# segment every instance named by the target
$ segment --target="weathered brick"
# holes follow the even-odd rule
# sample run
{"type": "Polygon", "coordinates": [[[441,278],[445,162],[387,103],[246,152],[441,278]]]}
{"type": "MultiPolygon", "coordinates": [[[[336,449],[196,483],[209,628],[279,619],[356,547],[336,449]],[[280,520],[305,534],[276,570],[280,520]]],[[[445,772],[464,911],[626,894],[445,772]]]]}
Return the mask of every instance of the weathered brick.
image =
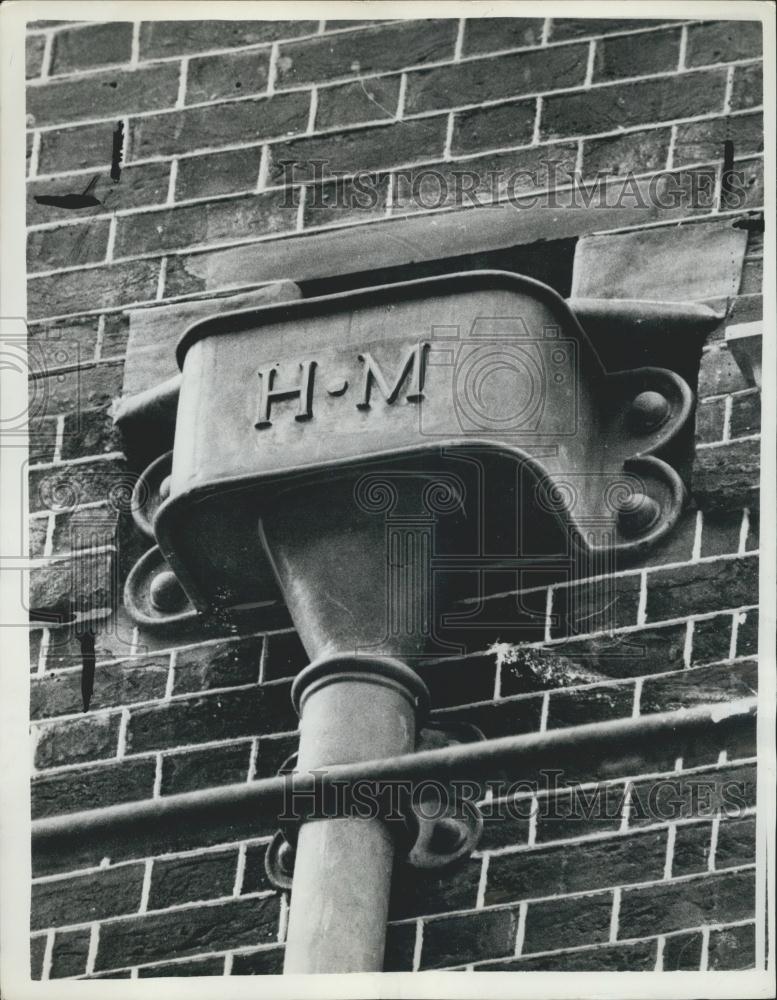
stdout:
{"type": "Polygon", "coordinates": [[[413,966],[416,935],[416,923],[404,924],[388,924],[387,932],[383,971],[388,972],[394,972],[413,971],[413,966]]]}
{"type": "Polygon", "coordinates": [[[265,841],[256,844],[248,845],[245,851],[245,866],[240,891],[241,895],[270,890],[274,888],[267,875],[265,864],[265,859],[268,845],[265,841]]]}
{"type": "Polygon", "coordinates": [[[92,310],[155,300],[160,264],[158,259],[134,261],[30,279],[27,284],[28,296],[28,313],[32,319],[78,312],[87,304],[92,310]]]}
{"type": "Polygon", "coordinates": [[[213,20],[186,20],[142,22],[140,37],[140,59],[181,55],[210,50],[269,43],[281,39],[314,33],[319,25],[317,21],[252,20],[248,21],[213,20]]]}
{"type": "Polygon", "coordinates": [[[282,975],[283,967],[284,948],[280,946],[274,946],[247,953],[236,954],[233,959],[231,975],[282,975]]]}
{"type": "Polygon", "coordinates": [[[762,33],[760,22],[754,21],[731,20],[697,24],[689,26],[686,55],[686,65],[691,66],[712,64],[756,57],[760,54],[762,33]]]}
{"type": "Polygon", "coordinates": [[[181,957],[206,951],[242,947],[275,940],[277,934],[278,908],[278,897],[233,899],[220,904],[186,908],[186,920],[176,911],[108,922],[102,925],[95,969],[102,970],[167,958],[171,953],[181,957]]]}
{"type": "Polygon", "coordinates": [[[70,225],[28,232],[27,241],[27,257],[28,273],[78,266],[85,264],[101,262],[105,259],[108,244],[109,220],[103,219],[76,225],[70,225]]]}
{"type": "Polygon", "coordinates": [[[329,129],[358,123],[391,118],[395,116],[398,104],[400,76],[395,76],[372,78],[344,84],[340,86],[324,87],[319,90],[315,124],[316,129],[329,129]]]}
{"type": "Polygon", "coordinates": [[[549,33],[549,38],[554,41],[612,33],[633,31],[652,28],[660,26],[663,22],[657,19],[633,19],[559,18],[552,20],[549,33]]]}
{"type": "Polygon", "coordinates": [[[183,248],[199,244],[213,245],[240,237],[268,235],[272,233],[294,230],[297,211],[294,201],[284,190],[259,194],[252,194],[242,198],[198,203],[193,205],[122,217],[117,226],[115,254],[119,256],[135,253],[139,245],[149,252],[183,248]]]}
{"type": "Polygon", "coordinates": [[[149,156],[177,154],[206,148],[217,149],[221,146],[284,136],[304,132],[307,124],[310,96],[306,93],[296,92],[271,97],[220,103],[214,106],[196,107],[139,118],[131,122],[127,158],[134,161],[149,156]]]}
{"type": "Polygon", "coordinates": [[[274,776],[286,761],[298,748],[299,739],[297,733],[292,735],[261,738],[258,745],[257,766],[257,778],[274,776]]]}
{"type": "Polygon", "coordinates": [[[129,333],[129,316],[124,313],[113,313],[104,316],[104,325],[101,349],[101,358],[105,359],[123,355],[126,349],[129,333]]]}
{"type": "Polygon", "coordinates": [[[653,971],[655,967],[656,946],[654,941],[646,940],[626,944],[581,948],[570,951],[504,961],[475,964],[476,971],[482,972],[487,971],[504,972],[515,971],[582,972],[653,971]]]}
{"type": "Polygon", "coordinates": [[[148,906],[150,910],[161,909],[189,902],[230,896],[234,885],[237,862],[237,850],[232,848],[226,851],[210,852],[202,855],[154,860],[153,864],[148,906]]]}
{"type": "MultiPolygon", "coordinates": [[[[89,168],[100,168],[100,172],[107,172],[112,160],[113,138],[116,122],[107,121],[94,124],[70,126],[49,129],[41,133],[38,166],[38,174],[62,173],[89,168]]],[[[89,178],[83,181],[84,187],[89,178]]]]}
{"type": "Polygon", "coordinates": [[[625,77],[635,77],[675,70],[678,62],[680,45],[681,28],[639,33],[606,38],[597,42],[595,53],[593,80],[597,82],[604,80],[613,80],[625,77]]]}
{"type": "Polygon", "coordinates": [[[398,920],[423,915],[444,913],[448,911],[475,908],[482,863],[476,859],[468,859],[465,863],[458,867],[453,878],[450,873],[439,874],[433,871],[420,871],[408,865],[397,866],[392,883],[392,892],[389,907],[389,919],[398,920]]]}
{"type": "Polygon", "coordinates": [[[523,697],[503,700],[496,703],[479,705],[471,707],[451,709],[433,712],[434,718],[439,721],[451,720],[472,723],[482,730],[487,738],[535,731],[539,726],[542,698],[538,696],[531,698],[523,697]]]}
{"type": "MultiPolygon", "coordinates": [[[[168,668],[164,657],[102,665],[95,672],[95,684],[91,702],[91,709],[100,709],[160,698],[164,694],[168,668]]],[[[80,712],[82,708],[80,672],[48,673],[31,681],[30,716],[36,719],[80,712]]]]}
{"type": "MultiPolygon", "coordinates": [[[[115,210],[165,203],[169,183],[170,163],[149,163],[122,168],[120,182],[114,183],[107,172],[100,172],[92,193],[98,204],[78,209],[78,219],[115,210]]],[[[37,203],[35,196],[59,196],[67,194],[82,193],[92,177],[78,174],[61,176],[53,180],[30,181],[27,186],[27,225],[74,218],[73,209],[37,203]]]]}
{"type": "Polygon", "coordinates": [[[606,685],[578,688],[568,692],[551,693],[549,700],[547,727],[552,728],[573,726],[612,719],[630,717],[634,698],[634,685],[630,683],[621,685],[606,685]]]}
{"type": "Polygon", "coordinates": [[[695,927],[706,923],[732,921],[751,916],[754,903],[754,874],[751,870],[728,874],[713,874],[640,888],[623,890],[619,918],[619,936],[626,938],[671,931],[687,927],[695,927]]]}
{"type": "Polygon", "coordinates": [[[53,458],[57,432],[57,420],[53,417],[43,417],[41,418],[32,418],[28,424],[28,453],[29,461],[33,464],[50,462],[53,458]]]}
{"type": "Polygon", "coordinates": [[[527,953],[570,947],[607,941],[612,907],[612,894],[608,892],[530,903],[527,912],[523,951],[527,953]]]}
{"type": "Polygon", "coordinates": [[[30,573],[29,607],[32,615],[41,621],[66,622],[80,614],[109,610],[117,604],[118,596],[117,566],[113,552],[108,551],[58,560],[33,568],[30,573]]]}
{"type": "Polygon", "coordinates": [[[282,45],[279,52],[277,87],[283,87],[322,82],[352,76],[359,76],[427,63],[453,57],[457,23],[454,19],[400,22],[386,26],[333,35],[326,35],[282,45]]]}
{"type": "Polygon", "coordinates": [[[58,979],[78,975],[85,971],[91,934],[89,927],[70,931],[60,931],[56,933],[53,945],[49,978],[58,979]]]}
{"type": "Polygon", "coordinates": [[[163,756],[161,790],[163,795],[179,793],[238,782],[245,781],[248,771],[250,744],[246,742],[223,747],[215,747],[199,751],[186,751],[163,756]]]}
{"type": "Polygon", "coordinates": [[[231,54],[224,54],[191,59],[188,66],[186,94],[186,103],[191,104],[233,97],[243,97],[264,92],[267,86],[269,63],[269,49],[259,49],[231,54]]]}
{"type": "Polygon", "coordinates": [[[653,621],[665,618],[676,618],[702,609],[707,612],[756,604],[758,600],[758,561],[751,556],[738,559],[723,559],[667,569],[658,569],[648,574],[647,619],[653,621]]]}
{"type": "Polygon", "coordinates": [[[711,823],[694,823],[692,824],[678,824],[676,828],[675,839],[672,861],[671,876],[676,877],[704,872],[708,871],[711,843],[711,823]]]}
{"type": "Polygon", "coordinates": [[[501,696],[506,696],[525,693],[533,691],[591,684],[606,679],[603,675],[589,667],[583,660],[563,655],[558,647],[541,648],[513,646],[508,655],[504,656],[500,671],[501,676],[500,687],[501,696]]]}
{"type": "Polygon", "coordinates": [[[92,409],[66,415],[63,431],[61,458],[66,460],[120,451],[123,445],[121,433],[113,421],[111,413],[101,409],[92,409]]]}
{"type": "Polygon", "coordinates": [[[43,964],[46,946],[46,934],[42,935],[32,935],[30,939],[30,977],[33,981],[42,979],[43,964]]]}
{"type": "Polygon", "coordinates": [[[202,691],[214,688],[232,687],[254,683],[258,679],[263,637],[251,637],[231,643],[221,643],[185,649],[178,651],[175,662],[173,694],[178,694],[202,691]]]}
{"type": "Polygon", "coordinates": [[[692,472],[692,492],[698,504],[706,512],[740,509],[744,506],[757,507],[760,463],[760,440],[744,440],[697,451],[692,472]]]}
{"type": "Polygon", "coordinates": [[[32,116],[36,126],[60,124],[70,121],[115,117],[131,112],[145,111],[168,107],[175,103],[178,88],[179,68],[176,64],[163,63],[127,71],[119,69],[90,74],[84,78],[54,81],[29,88],[27,92],[27,113],[32,116]]]}
{"type": "Polygon", "coordinates": [[[702,934],[698,932],[684,934],[675,934],[666,936],[664,946],[662,966],[663,971],[697,971],[700,967],[702,948],[702,934]]]}
{"type": "Polygon", "coordinates": [[[641,697],[641,708],[644,713],[656,712],[751,697],[757,691],[757,665],[754,660],[740,663],[716,666],[707,666],[678,671],[660,677],[645,679],[641,697]]]}
{"type": "Polygon", "coordinates": [[[696,411],[695,434],[697,443],[705,443],[721,441],[723,437],[725,410],[725,400],[721,398],[702,399],[697,406],[696,411]]]}
{"type": "Polygon", "coordinates": [[[115,756],[116,752],[120,719],[118,714],[113,714],[41,724],[39,728],[35,754],[35,766],[40,769],[67,764],[97,760],[115,756]]]}
{"type": "Polygon", "coordinates": [[[448,120],[443,116],[428,118],[365,129],[349,130],[318,136],[300,138],[271,146],[270,176],[273,182],[287,184],[315,181],[339,172],[352,173],[382,169],[424,159],[431,159],[443,153],[448,120]]]}
{"type": "Polygon", "coordinates": [[[628,126],[694,116],[722,109],[725,90],[725,74],[722,70],[681,74],[636,82],[610,85],[544,99],[540,127],[541,135],[546,138],[557,138],[574,135],[583,135],[617,130],[628,126]]]}
{"type": "MultiPolygon", "coordinates": [[[[624,785],[608,785],[589,788],[574,788],[542,796],[539,802],[536,825],[536,839],[538,843],[569,838],[619,829],[625,794],[624,785]]],[[[568,781],[568,776],[564,772],[553,776],[551,780],[568,781]]]]}
{"type": "Polygon", "coordinates": [[[556,637],[600,631],[636,624],[640,585],[639,576],[635,574],[622,577],[598,579],[555,589],[553,594],[551,636],[556,637]]]}
{"type": "Polygon", "coordinates": [[[708,950],[708,969],[715,971],[750,969],[755,968],[755,924],[750,923],[737,926],[710,930],[708,950]]]}
{"type": "Polygon", "coordinates": [[[752,392],[734,395],[732,399],[732,405],[730,429],[732,438],[755,434],[761,430],[761,404],[760,391],[756,390],[752,392]]]}
{"type": "Polygon", "coordinates": [[[39,776],[34,779],[31,786],[32,816],[36,818],[133,801],[151,797],[154,782],[155,766],[153,759],[136,759],[104,765],[39,776]]]}
{"type": "MultiPolygon", "coordinates": [[[[761,292],[763,284],[763,258],[744,258],[741,281],[739,290],[740,294],[757,294],[761,292]]],[[[743,185],[753,187],[757,185],[762,189],[762,184],[755,173],[763,171],[761,161],[752,161],[750,174],[743,173],[739,174],[743,181],[743,185]]],[[[749,191],[747,195],[747,207],[761,203],[758,199],[753,200],[749,191]]],[[[743,207],[740,202],[734,207],[743,207]]]]}
{"type": "Polygon", "coordinates": [[[328,225],[340,225],[355,221],[362,222],[385,215],[385,210],[388,198],[389,174],[359,174],[358,176],[309,186],[305,194],[304,228],[328,225]]]}
{"type": "Polygon", "coordinates": [[[176,201],[249,191],[256,188],[260,165],[261,147],[248,148],[198,156],[186,157],[179,160],[175,191],[176,201]]]}
{"type": "Polygon", "coordinates": [[[419,665],[418,672],[429,688],[432,706],[441,708],[488,700],[493,697],[495,682],[495,659],[490,656],[475,656],[466,657],[450,657],[433,664],[419,665]]]}
{"type": "Polygon", "coordinates": [[[629,820],[632,825],[661,823],[689,819],[712,819],[719,810],[728,815],[737,816],[742,809],[754,806],[756,793],[754,765],[742,765],[737,767],[719,768],[691,773],[681,772],[660,777],[640,779],[633,783],[631,795],[629,820]]]}
{"type": "Polygon", "coordinates": [[[42,557],[44,552],[46,540],[48,532],[48,518],[32,518],[28,520],[29,542],[29,549],[30,557],[34,559],[42,557]]]}
{"type": "Polygon", "coordinates": [[[738,820],[733,819],[721,822],[719,827],[715,858],[715,868],[722,869],[754,863],[756,859],[756,823],[755,816],[738,820]]]}
{"type": "Polygon", "coordinates": [[[27,330],[28,340],[29,362],[32,377],[38,379],[55,369],[65,366],[81,365],[92,360],[96,348],[98,333],[98,317],[90,316],[37,324],[29,324],[27,330]]]}
{"type": "Polygon", "coordinates": [[[742,520],[742,515],[740,511],[728,511],[717,513],[713,512],[704,518],[701,539],[701,545],[700,556],[709,557],[724,554],[734,554],[738,552],[742,520]]]}
{"type": "Polygon", "coordinates": [[[663,872],[666,843],[666,831],[652,831],[648,833],[613,838],[576,846],[572,850],[567,846],[548,848],[494,856],[489,861],[485,905],[519,901],[538,895],[559,895],[660,878],[663,872]]]}
{"type": "Polygon", "coordinates": [[[45,47],[45,35],[27,35],[25,39],[25,74],[27,79],[37,77],[41,74],[43,56],[45,47]]]}
{"type": "Polygon", "coordinates": [[[57,32],[53,35],[51,74],[60,74],[99,67],[107,65],[129,62],[131,55],[133,26],[131,22],[108,22],[79,26],[57,32]]]}
{"type": "Polygon", "coordinates": [[[678,166],[684,164],[718,159],[722,159],[724,154],[724,142],[732,141],[738,154],[758,152],[763,151],[763,117],[761,112],[752,114],[729,116],[694,122],[678,126],[674,149],[674,164],[678,166]]]}
{"type": "Polygon", "coordinates": [[[266,638],[265,660],[263,670],[263,680],[267,681],[287,677],[293,677],[309,662],[309,658],[296,632],[289,631],[269,634],[266,638]]]}
{"type": "Polygon", "coordinates": [[[35,883],[32,888],[31,923],[34,928],[40,928],[89,922],[136,911],[140,904],[141,891],[143,880],[143,866],[130,864],[103,869],[88,874],[35,883]]]}
{"type": "Polygon", "coordinates": [[[517,911],[509,909],[481,910],[480,911],[428,921],[424,926],[420,969],[430,969],[463,964],[474,960],[511,954],[514,950],[517,927],[517,911]]]}
{"type": "Polygon", "coordinates": [[[442,109],[575,86],[584,82],[586,72],[588,45],[554,47],[468,61],[408,74],[405,106],[407,114],[442,109]]]}
{"type": "Polygon", "coordinates": [[[121,361],[103,364],[89,364],[61,371],[55,370],[44,379],[37,380],[32,389],[36,397],[41,396],[45,402],[45,412],[51,415],[66,413],[87,408],[108,407],[114,398],[120,391],[123,369],[121,361]]]}
{"type": "Polygon", "coordinates": [[[541,43],[544,22],[542,18],[488,17],[465,19],[464,29],[463,54],[467,56],[480,53],[509,49],[535,46],[541,43]]]}
{"type": "Polygon", "coordinates": [[[138,968],[138,978],[144,978],[199,976],[222,976],[224,968],[224,957],[218,957],[201,959],[142,967],[138,968]]]}
{"type": "Polygon", "coordinates": [[[80,504],[110,500],[113,491],[130,482],[122,459],[114,459],[71,465],[62,465],[49,468],[43,467],[31,470],[29,482],[30,509],[60,511],[80,504]]]}
{"type": "Polygon", "coordinates": [[[738,625],[736,652],[736,656],[752,656],[758,652],[758,641],[759,615],[757,609],[740,613],[738,625]]]}
{"type": "Polygon", "coordinates": [[[476,108],[460,112],[454,116],[454,127],[451,149],[452,154],[476,152],[483,149],[496,148],[529,144],[532,140],[536,110],[536,100],[528,100],[508,103],[482,108],[476,108]]]}
{"type": "Polygon", "coordinates": [[[762,65],[758,63],[735,67],[730,106],[732,110],[739,110],[747,108],[760,106],[763,102],[763,84],[762,65]]]}
{"type": "Polygon", "coordinates": [[[632,172],[642,172],[662,170],[666,164],[671,132],[666,127],[646,130],[596,139],[585,140],[583,147],[583,171],[586,176],[610,174],[625,176],[632,172]]]}
{"type": "MultiPolygon", "coordinates": [[[[613,677],[635,677],[665,671],[667,663],[681,662],[685,638],[685,624],[659,627],[653,627],[622,633],[618,633],[587,639],[576,639],[551,647],[556,653],[560,653],[583,671],[613,677]]],[[[506,678],[503,670],[503,694],[506,678]]]]}

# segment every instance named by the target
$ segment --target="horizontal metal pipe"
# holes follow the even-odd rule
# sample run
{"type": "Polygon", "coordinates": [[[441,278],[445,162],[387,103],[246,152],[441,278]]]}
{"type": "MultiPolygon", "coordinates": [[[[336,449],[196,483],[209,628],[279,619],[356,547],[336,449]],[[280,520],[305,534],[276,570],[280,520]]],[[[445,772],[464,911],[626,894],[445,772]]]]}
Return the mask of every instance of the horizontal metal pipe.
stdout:
{"type": "Polygon", "coordinates": [[[232,823],[258,822],[269,814],[278,815],[294,795],[295,804],[312,815],[316,801],[336,788],[362,781],[375,786],[377,792],[399,782],[415,784],[425,780],[462,781],[529,779],[543,769],[556,768],[567,762],[592,766],[630,752],[643,752],[659,740],[666,751],[709,733],[718,741],[743,732],[753,725],[757,707],[756,697],[729,703],[699,706],[695,708],[488,740],[353,764],[335,765],[315,774],[304,772],[36,820],[32,824],[33,857],[57,855],[118,840],[131,840],[137,845],[184,830],[216,830],[232,823]]]}

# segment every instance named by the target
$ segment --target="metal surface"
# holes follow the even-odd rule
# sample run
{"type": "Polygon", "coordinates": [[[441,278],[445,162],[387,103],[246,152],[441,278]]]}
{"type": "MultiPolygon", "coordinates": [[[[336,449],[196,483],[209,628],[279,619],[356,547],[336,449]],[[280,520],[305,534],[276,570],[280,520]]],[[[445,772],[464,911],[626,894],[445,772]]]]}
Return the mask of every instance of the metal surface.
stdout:
{"type": "Polygon", "coordinates": [[[97,854],[117,836],[133,842],[138,856],[185,826],[201,831],[205,840],[209,829],[221,828],[225,822],[244,820],[255,823],[260,815],[280,814],[292,795],[302,815],[315,815],[321,803],[339,785],[361,781],[374,782],[376,796],[391,783],[463,780],[473,781],[530,780],[543,768],[555,768],[571,762],[589,767],[640,751],[653,741],[669,752],[690,746],[702,737],[709,737],[720,747],[730,738],[755,735],[756,697],[731,703],[706,705],[688,709],[472,743],[402,755],[398,757],[331,766],[318,776],[304,772],[37,820],[32,822],[32,845],[34,858],[51,854],[61,858],[89,843],[97,854]]]}

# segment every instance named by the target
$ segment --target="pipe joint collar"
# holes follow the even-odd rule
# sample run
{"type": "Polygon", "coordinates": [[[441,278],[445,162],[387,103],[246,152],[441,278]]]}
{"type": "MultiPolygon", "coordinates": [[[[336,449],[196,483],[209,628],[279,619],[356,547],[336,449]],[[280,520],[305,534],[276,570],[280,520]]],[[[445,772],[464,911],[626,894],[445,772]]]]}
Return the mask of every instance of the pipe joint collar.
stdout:
{"type": "Polygon", "coordinates": [[[292,702],[298,715],[302,715],[306,699],[315,691],[328,684],[350,679],[389,686],[401,691],[415,708],[418,720],[425,718],[429,711],[430,697],[427,686],[415,671],[400,661],[391,657],[373,656],[344,655],[321,658],[308,665],[294,680],[291,691],[292,702]]]}

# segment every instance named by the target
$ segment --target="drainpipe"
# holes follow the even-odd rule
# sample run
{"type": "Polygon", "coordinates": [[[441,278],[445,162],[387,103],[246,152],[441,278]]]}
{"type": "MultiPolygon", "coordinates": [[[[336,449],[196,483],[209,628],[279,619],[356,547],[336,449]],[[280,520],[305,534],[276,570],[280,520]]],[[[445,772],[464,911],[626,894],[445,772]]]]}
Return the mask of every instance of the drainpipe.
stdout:
{"type": "MultiPolygon", "coordinates": [[[[284,973],[337,973],[382,970],[394,849],[393,838],[382,818],[343,817],[311,819],[301,825],[298,837],[284,967],[284,973]]],[[[295,706],[302,716],[298,769],[303,772],[325,770],[328,766],[412,753],[415,743],[417,711],[429,704],[425,685],[412,670],[393,658],[338,657],[314,662],[299,675],[292,690],[295,706]]]]}

